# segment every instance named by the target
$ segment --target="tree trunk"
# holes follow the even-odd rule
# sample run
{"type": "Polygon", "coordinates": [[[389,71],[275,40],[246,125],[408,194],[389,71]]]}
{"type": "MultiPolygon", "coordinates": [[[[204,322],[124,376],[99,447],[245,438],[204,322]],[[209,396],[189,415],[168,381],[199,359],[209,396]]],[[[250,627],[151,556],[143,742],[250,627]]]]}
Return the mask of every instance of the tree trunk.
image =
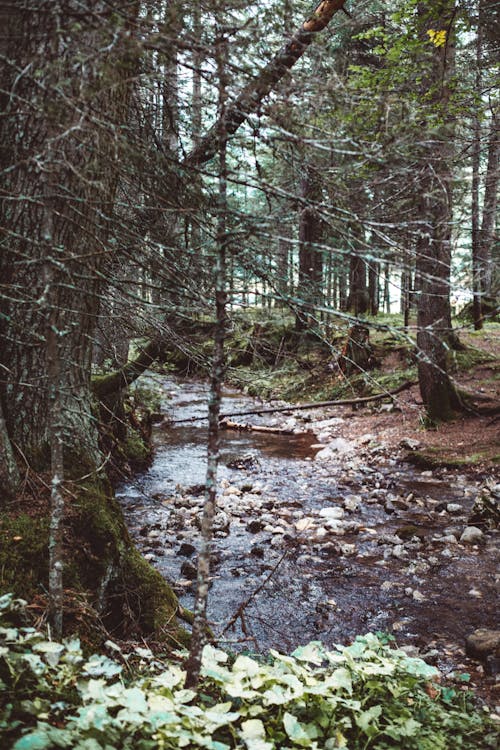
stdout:
{"type": "Polygon", "coordinates": [[[216,326],[209,405],[208,426],[207,465],[205,491],[205,500],[201,524],[201,541],[198,559],[197,584],[190,654],[186,664],[186,687],[196,687],[199,681],[203,649],[208,629],[206,615],[210,577],[211,550],[214,518],[216,509],[217,477],[219,453],[219,420],[222,386],[225,368],[224,355],[224,344],[226,325],[226,253],[228,240],[226,223],[227,213],[227,136],[225,129],[226,92],[228,83],[227,60],[227,39],[221,34],[217,46],[217,67],[219,82],[219,119],[221,130],[219,137],[219,179],[217,237],[216,280],[216,326]]]}
{"type": "Polygon", "coordinates": [[[378,315],[380,299],[379,298],[379,283],[380,263],[373,260],[369,262],[368,273],[368,283],[369,305],[370,313],[373,317],[378,315]]]}
{"type": "Polygon", "coordinates": [[[451,168],[454,145],[454,126],[448,110],[449,98],[448,82],[454,68],[454,43],[452,26],[455,14],[454,0],[441,0],[438,4],[423,3],[418,6],[424,56],[423,88],[429,102],[422,130],[427,129],[427,141],[422,145],[419,190],[420,197],[419,214],[422,219],[417,244],[416,267],[421,280],[417,321],[418,369],[420,390],[429,420],[433,422],[451,419],[455,410],[461,409],[461,403],[448,375],[447,364],[448,341],[450,334],[450,275],[452,207],[452,178],[451,168]],[[445,33],[446,43],[441,45],[435,44],[428,31],[445,33]]]}
{"type": "Polygon", "coordinates": [[[75,13],[73,3],[60,0],[49,15],[44,7],[37,11],[29,4],[11,8],[4,30],[7,62],[3,73],[0,165],[5,169],[4,192],[10,199],[2,202],[2,222],[8,240],[0,256],[0,274],[11,290],[1,301],[2,323],[1,336],[2,391],[7,429],[10,436],[34,465],[42,466],[48,458],[49,433],[48,382],[44,317],[46,293],[43,269],[49,263],[57,296],[59,343],[61,366],[61,406],[65,415],[64,437],[65,451],[80,472],[99,465],[99,454],[90,393],[90,374],[93,337],[98,310],[102,268],[106,258],[105,243],[113,210],[120,145],[115,128],[126,119],[129,94],[128,77],[137,64],[129,38],[130,24],[138,11],[138,2],[131,4],[129,17],[95,0],[85,0],[87,14],[75,13]],[[110,47],[91,67],[85,63],[86,50],[110,47]],[[46,178],[59,188],[49,200],[40,193],[40,186],[46,178]],[[44,233],[44,216],[49,214],[52,230],[49,243],[44,233]],[[105,125],[96,125],[95,112],[106,111],[105,125]],[[107,17],[97,28],[94,15],[107,17]],[[57,150],[57,159],[49,156],[57,150]]]}
{"type": "MultiPolygon", "coordinates": [[[[473,318],[475,330],[479,330],[483,327],[482,304],[482,280],[479,239],[480,217],[479,197],[480,181],[481,133],[481,120],[479,108],[475,106],[473,120],[472,182],[471,209],[472,270],[473,304],[473,318]]],[[[479,4],[479,12],[476,41],[476,74],[475,79],[476,95],[481,97],[482,83],[482,45],[481,0],[479,4]]]]}
{"type": "Polygon", "coordinates": [[[500,172],[499,166],[500,144],[500,118],[496,112],[492,110],[492,116],[488,148],[488,160],[484,188],[484,199],[481,226],[478,239],[478,254],[481,290],[483,294],[488,295],[492,293],[492,275],[493,265],[492,252],[495,239],[495,224],[497,217],[498,191],[500,172]]]}
{"type": "Polygon", "coordinates": [[[20,481],[19,470],[14,455],[10,439],[6,427],[1,400],[0,401],[0,508],[5,501],[14,497],[19,487],[20,481]]]}
{"type": "Polygon", "coordinates": [[[314,306],[321,306],[323,297],[323,252],[320,244],[323,232],[323,224],[317,210],[317,205],[321,200],[321,187],[318,175],[310,165],[306,164],[300,184],[300,189],[303,206],[300,213],[299,224],[299,273],[297,295],[303,304],[296,317],[296,330],[304,330],[315,324],[314,315],[314,306]]]}

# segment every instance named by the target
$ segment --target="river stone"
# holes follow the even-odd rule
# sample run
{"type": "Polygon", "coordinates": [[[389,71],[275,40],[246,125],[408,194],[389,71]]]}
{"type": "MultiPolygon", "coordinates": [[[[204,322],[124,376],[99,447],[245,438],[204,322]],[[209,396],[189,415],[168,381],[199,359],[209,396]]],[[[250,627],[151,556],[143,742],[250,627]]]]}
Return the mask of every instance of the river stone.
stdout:
{"type": "Polygon", "coordinates": [[[446,505],[446,509],[448,513],[455,514],[461,513],[463,510],[463,506],[457,503],[449,503],[446,505]]]}
{"type": "Polygon", "coordinates": [[[361,502],[361,498],[357,496],[351,495],[344,499],[343,503],[344,507],[347,511],[353,512],[358,509],[361,502]]]}
{"type": "Polygon", "coordinates": [[[338,506],[333,506],[329,507],[322,508],[319,512],[318,516],[325,518],[328,522],[332,519],[333,520],[338,520],[343,518],[345,514],[344,509],[338,506]]]}
{"type": "Polygon", "coordinates": [[[261,520],[255,519],[249,522],[246,527],[246,530],[253,534],[258,533],[264,529],[264,524],[261,520]]]}
{"type": "Polygon", "coordinates": [[[220,511],[216,513],[213,524],[214,531],[219,532],[226,532],[229,530],[230,520],[228,514],[224,511],[220,511]]]}
{"type": "Polygon", "coordinates": [[[466,638],[466,654],[472,658],[480,660],[484,660],[489,656],[500,657],[500,630],[496,630],[481,628],[476,630],[466,638]]]}
{"type": "Polygon", "coordinates": [[[264,548],[258,545],[255,545],[250,548],[250,554],[255,557],[259,558],[263,558],[264,556],[264,548]]]}
{"type": "Polygon", "coordinates": [[[197,576],[197,567],[192,563],[188,561],[184,561],[181,566],[181,573],[186,579],[191,580],[196,580],[197,576]]]}
{"type": "Polygon", "coordinates": [[[473,526],[467,526],[460,537],[460,542],[463,544],[476,544],[482,541],[484,536],[482,530],[477,527],[473,526]]]}
{"type": "Polygon", "coordinates": [[[296,531],[300,532],[304,531],[310,528],[314,525],[314,519],[310,517],[303,517],[296,521],[295,525],[296,531]]]}
{"type": "Polygon", "coordinates": [[[178,550],[176,554],[180,556],[182,556],[189,557],[193,555],[196,550],[196,548],[194,545],[187,542],[183,542],[185,543],[182,543],[178,550]]]}
{"type": "Polygon", "coordinates": [[[413,451],[418,450],[422,446],[421,442],[415,439],[408,437],[406,437],[401,440],[399,444],[401,448],[407,449],[413,451]]]}

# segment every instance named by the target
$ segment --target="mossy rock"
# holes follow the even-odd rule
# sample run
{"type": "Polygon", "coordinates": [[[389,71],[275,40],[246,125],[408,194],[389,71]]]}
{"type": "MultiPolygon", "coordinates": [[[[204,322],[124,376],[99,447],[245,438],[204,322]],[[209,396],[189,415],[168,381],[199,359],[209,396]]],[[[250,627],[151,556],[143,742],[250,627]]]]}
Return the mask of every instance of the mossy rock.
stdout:
{"type": "MultiPolygon", "coordinates": [[[[128,533],[121,509],[106,478],[96,478],[71,488],[64,525],[64,561],[63,577],[65,592],[71,592],[72,601],[79,599],[87,605],[88,637],[92,628],[90,611],[95,613],[94,629],[98,631],[100,622],[115,637],[151,638],[177,645],[186,643],[189,636],[180,626],[177,620],[178,605],[176,596],[162,576],[147,563],[135,547],[128,533]]],[[[48,502],[41,503],[37,516],[2,512],[0,519],[0,593],[11,592],[30,601],[48,591],[48,561],[49,511],[48,502]]],[[[81,621],[72,622],[68,616],[65,621],[69,630],[81,627],[81,621]]]]}
{"type": "Polygon", "coordinates": [[[485,462],[491,462],[496,463],[499,459],[486,452],[478,451],[465,455],[458,456],[439,448],[429,447],[422,451],[414,451],[406,455],[405,460],[415,466],[421,469],[431,469],[444,468],[455,469],[477,466],[485,462]]]}

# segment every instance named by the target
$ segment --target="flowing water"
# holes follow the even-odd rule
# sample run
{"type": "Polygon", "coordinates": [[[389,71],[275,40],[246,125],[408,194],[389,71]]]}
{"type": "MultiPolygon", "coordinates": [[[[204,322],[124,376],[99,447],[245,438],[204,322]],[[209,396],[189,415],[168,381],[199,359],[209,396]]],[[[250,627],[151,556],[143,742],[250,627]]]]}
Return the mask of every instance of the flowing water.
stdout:
{"type": "MultiPolygon", "coordinates": [[[[271,647],[286,651],[315,638],[330,644],[345,641],[367,630],[387,632],[431,655],[434,647],[460,658],[464,635],[479,627],[495,627],[495,539],[488,537],[484,545],[466,548],[451,540],[452,533],[459,537],[477,490],[477,484],[450,472],[418,472],[375,445],[323,461],[314,459],[318,450],[314,434],[287,435],[255,432],[223,431],[221,444],[219,478],[221,487],[214,545],[213,572],[208,615],[221,644],[263,652],[271,647]]],[[[182,604],[189,608],[193,603],[199,514],[203,501],[206,447],[206,421],[173,423],[169,421],[206,415],[207,384],[160,378],[165,398],[162,408],[166,419],[154,429],[155,457],[151,468],[117,490],[132,534],[145,555],[173,585],[182,604]]],[[[230,413],[255,407],[254,401],[238,392],[225,392],[221,411],[230,413]]],[[[293,406],[289,415],[236,418],[269,425],[286,423],[306,431],[308,423],[293,418],[293,406]]],[[[341,433],[342,417],[336,418],[336,427],[341,433]]]]}

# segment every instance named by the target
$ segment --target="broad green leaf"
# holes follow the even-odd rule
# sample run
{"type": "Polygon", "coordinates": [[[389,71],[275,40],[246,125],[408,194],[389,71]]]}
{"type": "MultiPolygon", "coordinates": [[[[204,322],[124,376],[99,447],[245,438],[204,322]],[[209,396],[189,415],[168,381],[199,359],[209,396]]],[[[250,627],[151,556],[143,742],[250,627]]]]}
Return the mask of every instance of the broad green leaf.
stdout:
{"type": "Polygon", "coordinates": [[[286,712],[283,718],[283,725],[288,736],[295,743],[303,747],[310,747],[312,743],[312,739],[311,738],[303,726],[294,715],[286,712]]]}
{"type": "Polygon", "coordinates": [[[369,730],[372,729],[378,730],[374,723],[380,717],[382,713],[382,705],[376,705],[368,709],[355,716],[355,720],[356,724],[360,729],[366,733],[371,734],[369,730]]]}
{"type": "Polygon", "coordinates": [[[26,735],[19,739],[14,745],[12,750],[44,750],[47,748],[51,747],[51,740],[45,729],[40,729],[26,735]]]}
{"type": "Polygon", "coordinates": [[[88,661],[84,665],[82,670],[84,674],[86,674],[92,677],[103,677],[110,678],[119,674],[122,672],[122,666],[116,662],[103,655],[92,655],[88,661]]]}
{"type": "Polygon", "coordinates": [[[311,663],[320,666],[324,659],[324,650],[320,642],[314,641],[316,642],[311,642],[305,646],[296,649],[292,652],[292,656],[296,658],[297,660],[311,663]]]}
{"type": "Polygon", "coordinates": [[[254,677],[260,673],[261,669],[259,664],[254,660],[247,656],[243,655],[239,655],[235,661],[231,670],[235,673],[244,673],[248,677],[254,677]]]}
{"type": "Polygon", "coordinates": [[[51,641],[42,641],[33,645],[33,650],[43,654],[48,664],[53,667],[57,666],[62,655],[66,648],[62,644],[51,641]]]}

